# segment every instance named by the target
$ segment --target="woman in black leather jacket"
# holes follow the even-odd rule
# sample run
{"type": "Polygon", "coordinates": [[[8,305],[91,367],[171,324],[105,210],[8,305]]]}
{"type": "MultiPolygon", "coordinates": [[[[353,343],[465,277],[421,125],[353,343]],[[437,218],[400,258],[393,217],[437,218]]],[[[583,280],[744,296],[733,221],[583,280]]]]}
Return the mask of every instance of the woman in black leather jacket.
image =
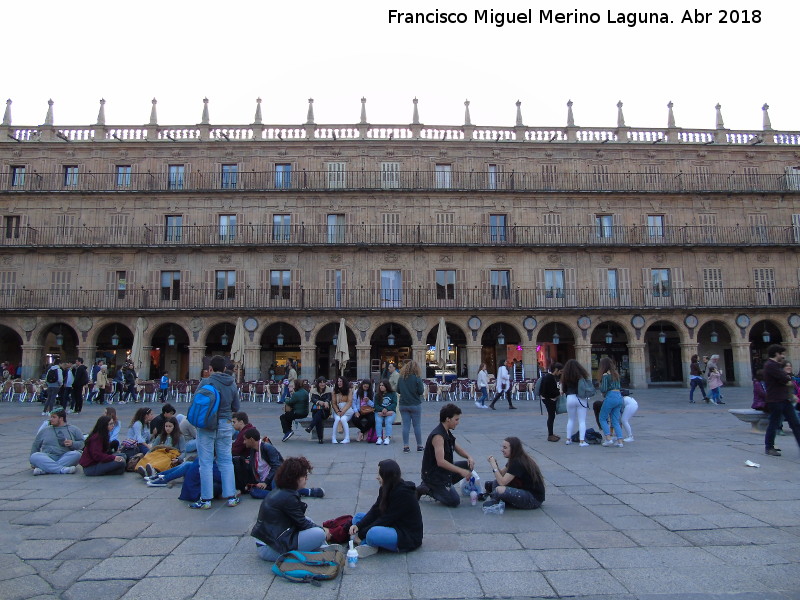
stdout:
{"type": "Polygon", "coordinates": [[[276,488],[262,501],[257,521],[251,532],[251,536],[256,537],[259,557],[267,561],[274,561],[282,554],[291,550],[311,551],[318,550],[325,542],[326,534],[323,528],[317,525],[305,516],[307,505],[300,500],[299,489],[306,487],[308,476],[312,470],[312,466],[305,457],[289,457],[282,463],[275,475],[274,482],[276,488]]]}

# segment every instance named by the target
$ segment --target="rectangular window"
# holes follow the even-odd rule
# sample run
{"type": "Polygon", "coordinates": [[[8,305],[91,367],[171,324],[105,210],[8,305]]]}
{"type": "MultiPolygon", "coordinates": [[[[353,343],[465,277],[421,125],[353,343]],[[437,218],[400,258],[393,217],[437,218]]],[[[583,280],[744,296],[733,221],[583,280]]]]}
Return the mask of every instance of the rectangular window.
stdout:
{"type": "Polygon", "coordinates": [[[291,216],[287,214],[275,214],[273,217],[273,239],[277,242],[286,242],[290,241],[291,235],[290,236],[291,226],[291,216]]]}
{"type": "Polygon", "coordinates": [[[184,189],[185,165],[169,165],[168,170],[168,190],[180,190],[184,189]]]}
{"type": "Polygon", "coordinates": [[[10,297],[15,295],[16,289],[16,271],[0,271],[0,296],[10,297]]]}
{"type": "Polygon", "coordinates": [[[64,187],[74,187],[78,185],[79,166],[64,166],[64,187]]]}
{"type": "Polygon", "coordinates": [[[236,215],[230,214],[219,216],[219,232],[220,240],[229,242],[234,240],[236,236],[236,229],[237,219],[236,215]]]}
{"type": "Polygon", "coordinates": [[[65,296],[69,294],[70,289],[71,275],[71,271],[51,271],[51,294],[54,296],[65,296]]]}
{"type": "Polygon", "coordinates": [[[703,280],[703,288],[706,305],[719,305],[723,303],[723,285],[722,272],[720,268],[703,268],[702,272],[703,280]]]}
{"type": "Polygon", "coordinates": [[[182,215],[165,215],[165,241],[170,242],[181,242],[182,236],[182,215]]]}
{"type": "Polygon", "coordinates": [[[454,226],[454,213],[450,212],[436,212],[435,241],[439,243],[455,243],[456,230],[454,226]]]}
{"type": "Polygon", "coordinates": [[[435,187],[438,189],[450,189],[452,184],[452,165],[448,164],[435,164],[435,187]]]}
{"type": "Polygon", "coordinates": [[[455,300],[456,270],[436,270],[436,296],[438,300],[455,300]]]}
{"type": "Polygon", "coordinates": [[[124,299],[126,295],[127,287],[127,275],[126,271],[116,271],[115,276],[115,283],[117,294],[117,299],[124,299]]]}
{"type": "Polygon", "coordinates": [[[655,237],[664,238],[664,215],[648,215],[647,217],[648,235],[651,237],[655,237]]]}
{"type": "Polygon", "coordinates": [[[607,189],[610,184],[610,179],[607,165],[592,165],[592,173],[594,178],[595,184],[598,189],[607,189]]]}
{"type": "Polygon", "coordinates": [[[291,270],[270,270],[270,299],[290,299],[291,281],[291,270]]]}
{"type": "Polygon", "coordinates": [[[647,190],[655,190],[659,189],[661,180],[661,169],[659,165],[644,165],[644,179],[647,190]]]}
{"type": "Polygon", "coordinates": [[[221,189],[236,189],[238,181],[238,165],[234,164],[223,164],[221,168],[221,189]]]}
{"type": "Polygon", "coordinates": [[[694,172],[697,189],[704,190],[710,189],[711,179],[710,171],[708,166],[694,166],[694,172]]]}
{"type": "Polygon", "coordinates": [[[545,281],[545,298],[564,298],[564,270],[551,270],[547,269],[544,271],[545,281]]]}
{"type": "Polygon", "coordinates": [[[124,213],[116,213],[109,216],[109,234],[111,239],[120,242],[125,241],[128,231],[128,219],[129,215],[124,213]]]}
{"type": "Polygon", "coordinates": [[[327,171],[328,189],[342,189],[346,187],[346,163],[342,162],[329,162],[327,165],[327,171]]]}
{"type": "Polygon", "coordinates": [[[795,243],[800,243],[800,214],[792,214],[792,223],[793,239],[795,243]]]}
{"type": "Polygon", "coordinates": [[[491,299],[496,300],[500,299],[505,300],[510,299],[510,271],[506,270],[490,270],[490,283],[491,299]]]}
{"type": "Polygon", "coordinates": [[[383,307],[400,307],[402,304],[402,275],[400,270],[383,270],[380,272],[381,292],[381,303],[383,307]]]}
{"type": "Polygon", "coordinates": [[[11,187],[24,187],[25,183],[26,166],[11,166],[11,177],[10,181],[11,187]]]}
{"type": "Polygon", "coordinates": [[[292,168],[291,164],[275,164],[275,189],[291,189],[291,180],[292,168]]]}
{"type": "Polygon", "coordinates": [[[489,214],[490,234],[490,242],[506,242],[507,238],[506,221],[506,215],[502,214],[489,214]]]}
{"type": "Polygon", "coordinates": [[[336,269],[334,270],[328,270],[326,273],[327,282],[331,289],[333,296],[332,300],[335,307],[342,307],[342,300],[344,285],[344,277],[342,269],[336,269]]]}
{"type": "Polygon", "coordinates": [[[381,217],[382,223],[382,234],[384,243],[398,243],[400,239],[399,231],[400,232],[400,213],[382,213],[381,217]]]}
{"type": "Polygon", "coordinates": [[[21,217],[14,215],[8,215],[4,217],[4,223],[5,239],[18,239],[20,236],[20,221],[21,217]]]}
{"type": "Polygon", "coordinates": [[[161,271],[161,299],[164,301],[175,301],[180,300],[180,288],[181,276],[180,271],[161,271]]]}
{"type": "Polygon", "coordinates": [[[127,188],[131,186],[131,179],[132,167],[129,165],[118,165],[115,167],[116,171],[116,187],[121,188],[127,188]]]}
{"type": "Polygon", "coordinates": [[[559,239],[561,238],[560,226],[561,227],[560,213],[555,213],[551,212],[542,214],[542,223],[544,226],[544,234],[549,237],[559,239]]]}
{"type": "Polygon", "coordinates": [[[400,188],[400,166],[399,162],[381,162],[381,187],[384,189],[400,188]]]}
{"type": "Polygon", "coordinates": [[[595,218],[596,234],[597,238],[602,238],[607,239],[613,236],[613,215],[596,215],[595,218]]]}
{"type": "Polygon", "coordinates": [[[754,271],[754,287],[756,288],[757,302],[764,305],[772,305],[775,299],[775,276],[773,268],[756,268],[754,271]]]}
{"type": "Polygon", "coordinates": [[[768,236],[767,215],[762,213],[748,214],[748,222],[752,241],[756,243],[764,243],[768,242],[769,234],[768,236]]]}
{"type": "Polygon", "coordinates": [[[543,187],[546,189],[555,189],[557,182],[557,165],[542,165],[541,170],[543,187]]]}
{"type": "Polygon", "coordinates": [[[670,297],[672,288],[670,269],[651,269],[652,293],[653,297],[670,297]]]}
{"type": "Polygon", "coordinates": [[[345,215],[341,214],[327,214],[327,243],[332,244],[339,244],[344,243],[346,230],[345,219],[345,215]]]}
{"type": "Polygon", "coordinates": [[[218,300],[235,299],[236,273],[236,270],[225,271],[221,270],[215,272],[215,298],[218,300]]]}
{"type": "Polygon", "coordinates": [[[498,165],[494,164],[488,164],[488,189],[494,190],[498,189],[499,169],[498,165]]]}
{"type": "Polygon", "coordinates": [[[608,299],[617,299],[619,296],[619,280],[618,273],[617,269],[607,269],[606,272],[607,273],[606,280],[606,291],[608,299]]]}
{"type": "Polygon", "coordinates": [[[744,167],[743,170],[744,176],[744,180],[748,189],[759,189],[759,167],[744,167]]]}

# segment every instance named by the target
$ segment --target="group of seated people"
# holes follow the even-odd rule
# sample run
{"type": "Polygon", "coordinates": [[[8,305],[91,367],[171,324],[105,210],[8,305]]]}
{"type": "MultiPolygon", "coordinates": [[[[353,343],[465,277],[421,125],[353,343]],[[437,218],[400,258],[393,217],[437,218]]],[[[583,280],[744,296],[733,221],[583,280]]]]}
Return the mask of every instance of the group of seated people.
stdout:
{"type": "MultiPolygon", "coordinates": [[[[36,435],[31,456],[35,476],[48,473],[71,474],[80,463],[86,476],[121,474],[132,465],[150,487],[169,487],[173,480],[184,477],[180,500],[195,501],[199,495],[199,461],[185,460],[195,440],[171,405],[165,404],[160,415],[154,416],[151,408],[143,407],[137,410],[123,439],[114,407],[107,407],[86,439],[77,427],[67,424],[67,414],[61,409],[54,410],[36,435]]],[[[378,465],[377,479],[380,487],[377,499],[368,511],[355,513],[346,533],[358,544],[359,557],[369,556],[381,548],[394,552],[407,552],[420,547],[424,535],[419,499],[426,494],[446,506],[454,507],[460,504],[457,482],[472,477],[475,460],[456,441],[453,431],[460,423],[461,409],[450,402],[441,408],[438,425],[429,435],[424,449],[420,485],[403,480],[400,466],[392,459],[381,460],[378,465]],[[455,453],[466,460],[454,461],[455,453]]],[[[315,550],[331,542],[331,531],[305,517],[306,507],[300,497],[324,497],[324,489],[308,486],[313,467],[304,456],[283,458],[277,448],[251,424],[245,412],[234,412],[232,421],[236,435],[232,448],[237,490],[262,500],[257,521],[250,534],[256,538],[258,556],[269,561],[290,550],[315,550]]],[[[485,484],[485,507],[501,502],[521,510],[540,507],[545,497],[543,477],[536,463],[524,450],[519,438],[509,437],[503,441],[501,450],[508,463],[502,468],[492,455],[488,459],[494,478],[485,484]]],[[[215,464],[215,487],[222,487],[215,464]]]]}

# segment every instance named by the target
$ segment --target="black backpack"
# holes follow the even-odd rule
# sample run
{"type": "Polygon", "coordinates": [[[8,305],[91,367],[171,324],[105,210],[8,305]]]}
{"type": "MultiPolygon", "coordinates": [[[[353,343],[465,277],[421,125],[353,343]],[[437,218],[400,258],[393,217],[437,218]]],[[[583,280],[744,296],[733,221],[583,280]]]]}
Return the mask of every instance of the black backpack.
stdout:
{"type": "Polygon", "coordinates": [[[58,382],[58,374],[55,367],[48,370],[45,381],[49,384],[56,383],[58,382]]]}

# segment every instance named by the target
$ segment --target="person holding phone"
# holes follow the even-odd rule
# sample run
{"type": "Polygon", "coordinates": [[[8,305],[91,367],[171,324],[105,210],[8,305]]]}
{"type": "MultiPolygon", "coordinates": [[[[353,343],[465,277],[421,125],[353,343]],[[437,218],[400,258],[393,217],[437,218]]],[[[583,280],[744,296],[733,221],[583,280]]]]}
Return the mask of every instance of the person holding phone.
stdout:
{"type": "Polygon", "coordinates": [[[60,408],[51,412],[49,418],[49,426],[40,429],[32,445],[30,460],[34,475],[53,474],[74,474],[84,446],[84,437],[81,431],[73,425],[68,425],[66,411],[60,408]]]}

